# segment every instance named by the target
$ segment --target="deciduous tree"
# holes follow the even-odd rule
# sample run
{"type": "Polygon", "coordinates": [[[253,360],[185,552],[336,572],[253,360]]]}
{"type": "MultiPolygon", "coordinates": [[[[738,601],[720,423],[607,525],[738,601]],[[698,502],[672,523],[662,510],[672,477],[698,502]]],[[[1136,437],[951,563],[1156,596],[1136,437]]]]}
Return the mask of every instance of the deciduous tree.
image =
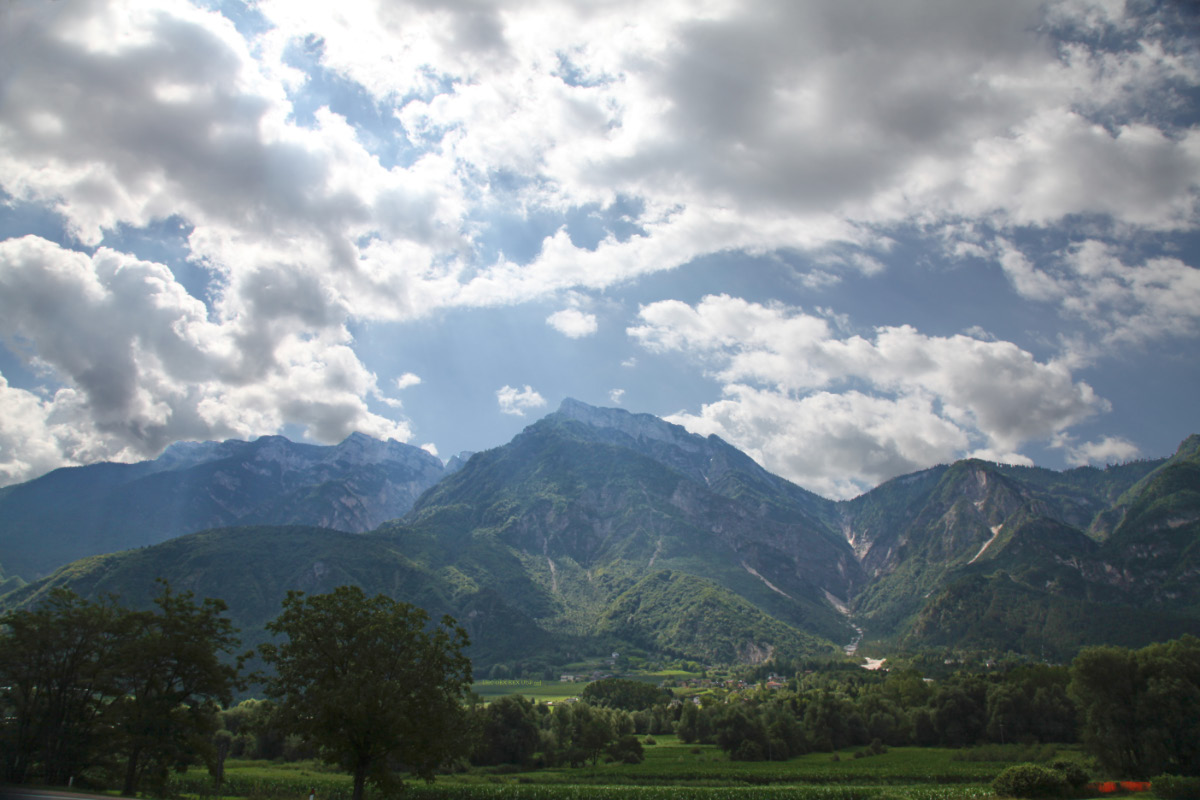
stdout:
{"type": "Polygon", "coordinates": [[[471,683],[471,664],[462,651],[468,643],[466,632],[447,616],[435,627],[424,610],[381,595],[368,599],[359,587],[343,586],[328,594],[308,596],[293,590],[284,601],[282,614],[266,626],[269,631],[285,638],[281,643],[264,645],[259,651],[277,673],[268,683],[268,693],[279,700],[289,727],[317,745],[325,760],[338,764],[354,774],[353,799],[361,800],[366,780],[386,791],[396,785],[395,768],[400,767],[430,781],[439,765],[465,754],[471,740],[465,735],[469,720],[462,700],[471,683]]]}
{"type": "Polygon", "coordinates": [[[99,722],[115,689],[116,650],[123,637],[123,611],[110,602],[89,603],[67,589],[54,589],[38,608],[12,611],[0,617],[0,746],[4,779],[20,784],[36,772],[51,785],[63,785],[94,763],[100,751],[97,745],[101,730],[99,722]]]}
{"type": "Polygon", "coordinates": [[[1200,776],[1200,639],[1187,635],[1179,640],[1150,646],[1137,651],[1113,647],[1086,648],[1072,663],[1069,691],[1080,710],[1082,743],[1106,768],[1123,777],[1146,778],[1164,772],[1200,776]]]}
{"type": "Polygon", "coordinates": [[[237,681],[238,667],[223,660],[222,655],[232,655],[239,643],[222,600],[209,598],[197,605],[191,592],[177,593],[163,580],[160,594],[155,600],[156,610],[127,613],[128,634],[119,653],[119,691],[111,709],[125,761],[123,795],[134,796],[147,775],[157,788],[163,786],[170,768],[181,768],[200,759],[213,762],[212,733],[217,729],[219,704],[228,704],[237,681]]]}

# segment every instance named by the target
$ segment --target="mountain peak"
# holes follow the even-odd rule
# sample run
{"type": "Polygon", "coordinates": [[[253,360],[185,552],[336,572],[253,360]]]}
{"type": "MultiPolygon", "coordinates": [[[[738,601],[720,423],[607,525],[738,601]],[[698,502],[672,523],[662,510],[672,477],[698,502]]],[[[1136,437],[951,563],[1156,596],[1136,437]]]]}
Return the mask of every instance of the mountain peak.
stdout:
{"type": "Polygon", "coordinates": [[[650,414],[634,413],[618,408],[597,407],[568,397],[560,404],[557,414],[581,422],[596,428],[616,430],[638,440],[664,441],[691,450],[698,450],[704,438],[690,433],[681,426],[673,424],[650,414]]]}

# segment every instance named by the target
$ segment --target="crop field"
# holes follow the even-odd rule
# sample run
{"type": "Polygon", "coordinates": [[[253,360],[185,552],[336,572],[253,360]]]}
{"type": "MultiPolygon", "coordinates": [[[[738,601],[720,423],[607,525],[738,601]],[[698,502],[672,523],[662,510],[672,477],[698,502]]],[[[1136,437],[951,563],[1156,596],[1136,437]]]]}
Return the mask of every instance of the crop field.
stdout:
{"type": "Polygon", "coordinates": [[[484,680],[472,684],[472,691],[489,701],[508,695],[518,694],[523,695],[534,701],[559,701],[569,697],[577,697],[587,684],[583,682],[569,682],[517,679],[508,679],[504,680],[484,680]]]}
{"type": "MultiPolygon", "coordinates": [[[[483,800],[503,798],[518,800],[776,800],[963,800],[994,797],[988,784],[1007,763],[956,760],[955,750],[927,748],[896,748],[876,757],[854,758],[851,750],[840,752],[836,762],[830,753],[811,754],[785,762],[732,762],[715,746],[682,744],[675,736],[658,736],[655,744],[645,746],[646,761],[636,765],[612,763],[573,769],[564,767],[525,772],[509,768],[476,769],[440,777],[433,785],[409,784],[405,796],[427,800],[483,800]]],[[[305,800],[310,787],[316,789],[318,800],[350,800],[350,777],[309,761],[290,765],[264,762],[229,761],[222,797],[242,797],[254,800],[305,800]]],[[[202,771],[194,770],[176,779],[175,790],[203,798],[214,797],[212,778],[202,771]]]]}

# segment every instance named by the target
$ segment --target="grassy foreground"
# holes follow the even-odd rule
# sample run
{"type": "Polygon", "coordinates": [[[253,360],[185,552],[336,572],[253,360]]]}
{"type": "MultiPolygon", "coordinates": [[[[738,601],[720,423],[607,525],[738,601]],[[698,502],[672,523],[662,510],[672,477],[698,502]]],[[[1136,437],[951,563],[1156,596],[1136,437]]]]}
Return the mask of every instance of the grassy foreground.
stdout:
{"type": "MultiPolygon", "coordinates": [[[[787,762],[734,762],[714,746],[681,744],[675,736],[658,736],[654,745],[645,745],[646,761],[636,765],[613,763],[575,769],[558,768],[521,772],[508,768],[476,769],[440,777],[435,784],[409,783],[404,795],[423,800],[481,800],[500,797],[527,800],[746,800],[757,798],[785,800],[900,800],[952,800],[995,797],[988,784],[1009,762],[956,760],[954,750],[933,748],[895,748],[881,755],[855,759],[853,750],[841,751],[836,762],[829,753],[810,754],[787,762]]],[[[230,761],[227,765],[222,796],[266,800],[306,800],[310,788],[315,788],[318,800],[350,800],[351,778],[313,762],[290,764],[230,761]]],[[[212,778],[203,771],[194,770],[175,779],[177,791],[204,798],[215,796],[212,778]]]]}

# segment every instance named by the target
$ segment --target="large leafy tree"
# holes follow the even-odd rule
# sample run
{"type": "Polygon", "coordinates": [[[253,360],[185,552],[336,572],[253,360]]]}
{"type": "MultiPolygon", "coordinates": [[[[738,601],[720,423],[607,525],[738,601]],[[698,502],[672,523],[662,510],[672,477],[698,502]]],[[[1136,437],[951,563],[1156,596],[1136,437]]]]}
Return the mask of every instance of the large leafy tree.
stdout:
{"type": "Polygon", "coordinates": [[[38,775],[51,785],[63,785],[92,767],[112,765],[118,757],[126,761],[124,794],[135,794],[145,774],[162,780],[170,767],[180,768],[207,755],[218,702],[229,702],[238,668],[222,660],[222,654],[231,653],[238,643],[220,601],[208,600],[197,606],[190,593],[176,594],[164,581],[154,611],[134,611],[118,606],[113,598],[92,603],[65,589],[54,589],[38,607],[9,612],[0,618],[0,751],[6,780],[20,783],[38,775]]]}
{"type": "Polygon", "coordinates": [[[38,772],[48,784],[64,785],[100,758],[101,719],[116,688],[117,652],[128,631],[123,612],[111,602],[89,603],[67,589],[54,589],[38,608],[12,611],[0,617],[0,762],[5,780],[20,784],[38,772]]]}
{"type": "Polygon", "coordinates": [[[1181,640],[1152,645],[1137,651],[1114,647],[1086,648],[1072,663],[1069,691],[1078,706],[1083,744],[1107,769],[1123,777],[1145,778],[1164,772],[1200,776],[1200,639],[1186,635],[1181,640]]]}
{"type": "Polygon", "coordinates": [[[222,654],[231,655],[239,644],[223,601],[210,598],[197,605],[191,592],[177,593],[164,581],[153,611],[128,612],[129,634],[120,653],[120,694],[113,703],[112,714],[125,757],[123,795],[132,796],[147,776],[156,787],[163,785],[170,768],[186,766],[200,758],[212,762],[211,735],[217,728],[219,704],[228,704],[237,682],[238,667],[222,659],[222,654]]]}
{"type": "Polygon", "coordinates": [[[481,765],[494,765],[507,763],[525,766],[530,764],[539,744],[539,726],[538,711],[530,700],[520,695],[510,695],[499,699],[477,710],[478,739],[472,754],[472,762],[481,765]]]}
{"type": "Polygon", "coordinates": [[[359,587],[342,586],[327,594],[308,596],[293,590],[283,602],[283,613],[266,627],[269,631],[286,638],[279,644],[262,645],[259,653],[277,672],[268,682],[268,694],[279,700],[285,718],[292,729],[318,746],[323,757],[354,774],[353,799],[361,800],[367,780],[386,792],[397,784],[396,769],[403,769],[430,781],[439,765],[465,754],[470,745],[468,714],[462,702],[471,682],[471,664],[462,651],[468,643],[466,632],[447,616],[435,627],[424,610],[380,595],[368,599],[359,587]]]}

